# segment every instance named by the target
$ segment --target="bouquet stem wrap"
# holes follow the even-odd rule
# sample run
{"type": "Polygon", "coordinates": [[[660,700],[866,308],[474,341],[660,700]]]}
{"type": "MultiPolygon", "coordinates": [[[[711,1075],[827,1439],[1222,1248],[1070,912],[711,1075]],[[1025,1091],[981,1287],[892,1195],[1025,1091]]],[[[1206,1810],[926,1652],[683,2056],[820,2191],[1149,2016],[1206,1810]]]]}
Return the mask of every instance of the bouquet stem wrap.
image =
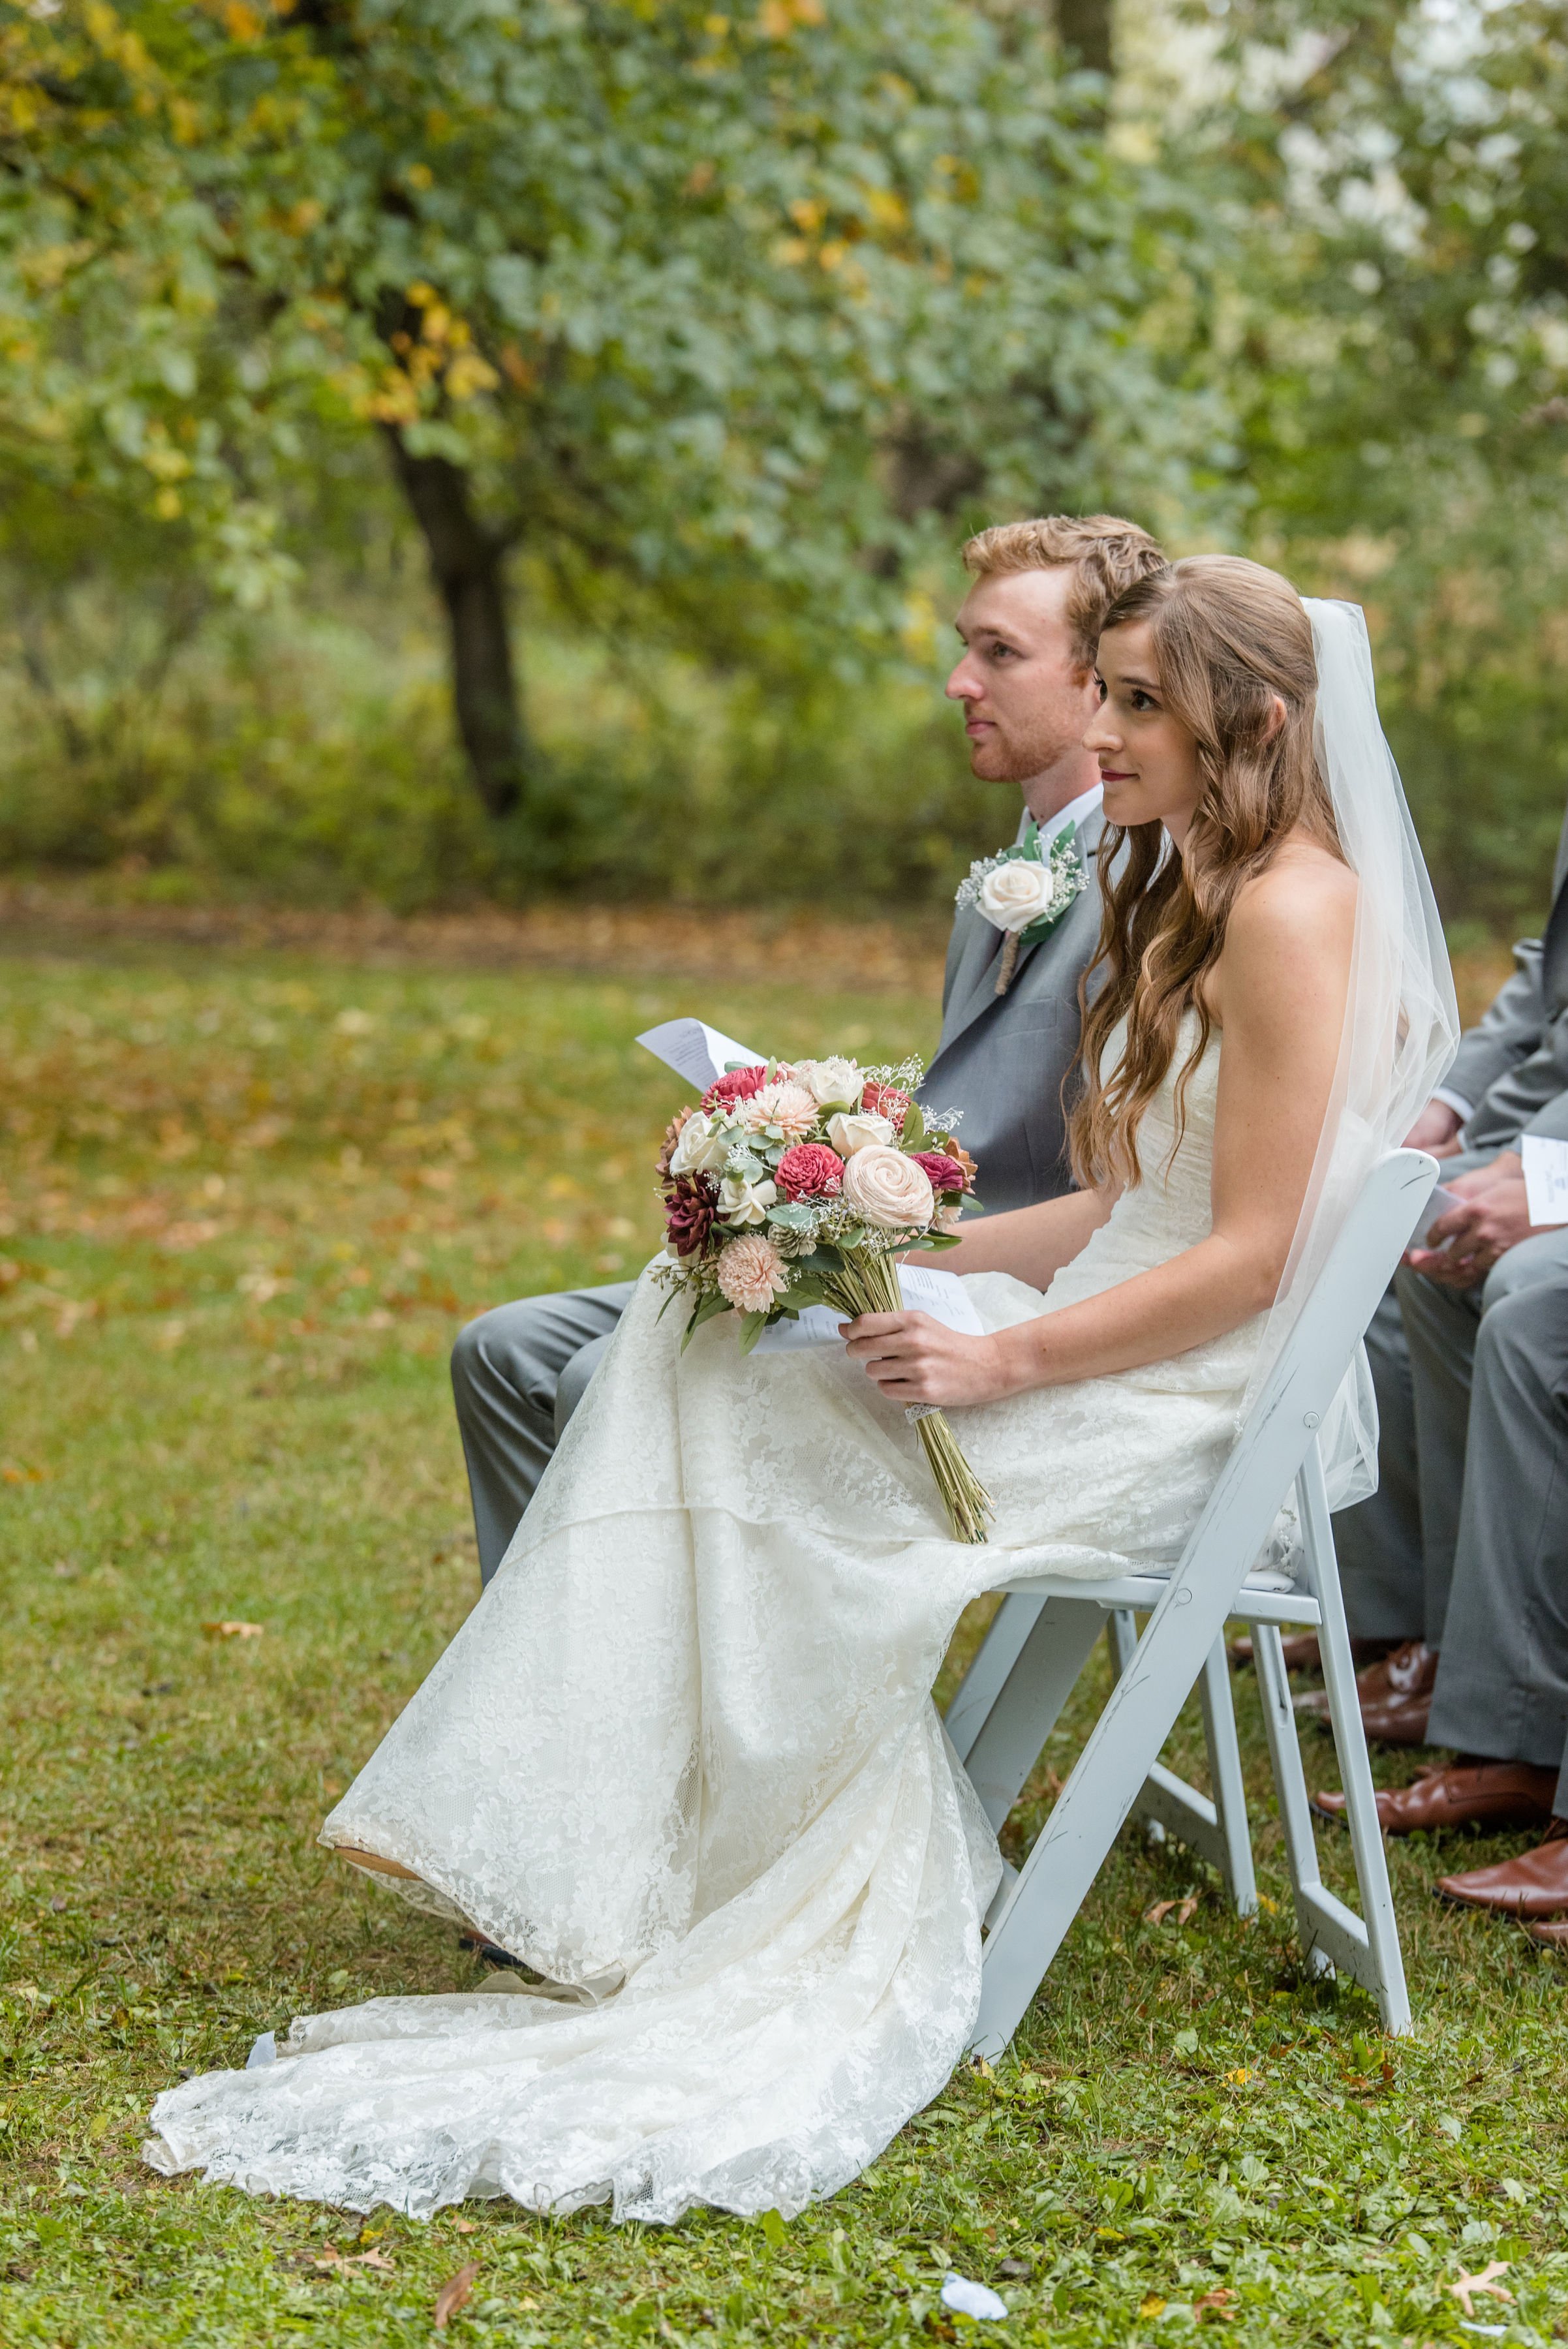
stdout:
{"type": "MultiPolygon", "coordinates": [[[[916,1428],[942,1500],[954,1539],[969,1544],[985,1544],[994,1508],[990,1495],[974,1474],[940,1407],[919,1407],[916,1428]]],[[[845,1250],[840,1269],[822,1278],[825,1301],[836,1309],[855,1317],[867,1313],[896,1313],[904,1309],[895,1262],[890,1256],[864,1249],[845,1250]]]]}

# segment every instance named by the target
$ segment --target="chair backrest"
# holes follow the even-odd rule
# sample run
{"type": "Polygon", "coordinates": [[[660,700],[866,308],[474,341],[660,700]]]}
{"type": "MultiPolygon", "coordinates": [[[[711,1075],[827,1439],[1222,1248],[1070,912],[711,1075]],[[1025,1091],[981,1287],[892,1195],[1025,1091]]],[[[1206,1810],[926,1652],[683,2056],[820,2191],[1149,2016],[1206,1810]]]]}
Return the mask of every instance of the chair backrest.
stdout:
{"type": "Polygon", "coordinates": [[[1260,1395],[1246,1420],[1171,1580],[1173,1586],[1210,1575],[1233,1583],[1232,1599],[1262,1546],[1405,1248],[1438,1174],[1437,1162],[1422,1152],[1406,1149],[1390,1153],[1373,1169],[1260,1395]]]}

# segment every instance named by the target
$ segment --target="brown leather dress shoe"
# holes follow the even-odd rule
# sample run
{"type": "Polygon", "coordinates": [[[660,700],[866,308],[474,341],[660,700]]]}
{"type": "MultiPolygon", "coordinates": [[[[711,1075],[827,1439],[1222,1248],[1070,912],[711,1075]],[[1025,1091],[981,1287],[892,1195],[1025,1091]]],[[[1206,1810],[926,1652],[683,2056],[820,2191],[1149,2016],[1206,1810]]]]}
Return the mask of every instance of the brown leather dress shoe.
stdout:
{"type": "Polygon", "coordinates": [[[1551,1922],[1535,1922],[1527,1928],[1531,1939],[1542,1946],[1568,1951],[1568,1919],[1551,1922]]]}
{"type": "MultiPolygon", "coordinates": [[[[1317,1634],[1309,1631],[1282,1636],[1282,1650],[1288,1672],[1321,1671],[1321,1657],[1317,1634]]],[[[1399,1642],[1384,1638],[1353,1638],[1350,1643],[1353,1659],[1358,1666],[1382,1661],[1399,1642]]],[[[1254,1662],[1254,1643],[1250,1635],[1242,1635],[1231,1643],[1229,1652],[1232,1663],[1240,1668],[1254,1662]]]]}
{"type": "MultiPolygon", "coordinates": [[[[1356,1676],[1365,1733],[1370,1742],[1399,1745],[1419,1745],[1426,1743],[1431,1697],[1438,1662],[1438,1651],[1420,1640],[1408,1640],[1356,1676]]],[[[1314,1696],[1302,1710],[1326,1723],[1330,1716],[1325,1691],[1314,1696]]]]}
{"type": "MultiPolygon", "coordinates": [[[[1287,1672],[1314,1671],[1322,1668],[1317,1634],[1311,1632],[1285,1635],[1282,1640],[1282,1650],[1287,1672]]],[[[1254,1662],[1254,1644],[1251,1636],[1243,1635],[1231,1643],[1229,1651],[1231,1662],[1240,1667],[1254,1662]]]]}
{"type": "Polygon", "coordinates": [[[1568,1911],[1568,1818],[1554,1817],[1546,1839],[1540,1846],[1494,1866],[1440,1879],[1435,1889],[1439,1896],[1454,1902],[1530,1919],[1548,1918],[1568,1911]]]}
{"type": "MultiPolygon", "coordinates": [[[[1481,1764],[1427,1769],[1406,1788],[1378,1791],[1376,1799],[1380,1825],[1386,1834],[1399,1835],[1418,1831],[1435,1832],[1472,1823],[1498,1827],[1539,1826],[1552,1821],[1557,1773],[1514,1762],[1486,1762],[1481,1764]]],[[[1340,1793],[1320,1793],[1312,1797],[1312,1808],[1325,1819],[1344,1816],[1346,1798],[1340,1793]]]]}

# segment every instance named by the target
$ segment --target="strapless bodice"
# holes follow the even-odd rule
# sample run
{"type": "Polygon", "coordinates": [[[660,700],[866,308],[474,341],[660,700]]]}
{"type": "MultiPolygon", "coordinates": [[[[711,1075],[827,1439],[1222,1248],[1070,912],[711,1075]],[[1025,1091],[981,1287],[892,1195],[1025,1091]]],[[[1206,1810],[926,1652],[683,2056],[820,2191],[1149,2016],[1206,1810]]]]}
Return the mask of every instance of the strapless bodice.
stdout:
{"type": "MultiPolygon", "coordinates": [[[[1199,1031],[1198,1014],[1188,1012],[1179,1026],[1170,1067],[1145,1114],[1137,1137],[1141,1180],[1123,1191],[1109,1216],[1074,1259],[1058,1271],[1043,1300],[1028,1309],[1051,1313],[1078,1303],[1166,1262],[1207,1237],[1212,1227],[1211,1174],[1222,1037],[1216,1028],[1182,1087],[1181,1079],[1199,1031]]],[[[1175,1357],[1115,1375],[1134,1385],[1189,1392],[1244,1388],[1265,1319],[1260,1314],[1222,1336],[1175,1357]]],[[[1107,1040],[1101,1065],[1113,1067],[1125,1041],[1125,1023],[1119,1023],[1107,1040]]],[[[1030,1293],[1010,1282],[1020,1293],[1012,1319],[1030,1293]]]]}

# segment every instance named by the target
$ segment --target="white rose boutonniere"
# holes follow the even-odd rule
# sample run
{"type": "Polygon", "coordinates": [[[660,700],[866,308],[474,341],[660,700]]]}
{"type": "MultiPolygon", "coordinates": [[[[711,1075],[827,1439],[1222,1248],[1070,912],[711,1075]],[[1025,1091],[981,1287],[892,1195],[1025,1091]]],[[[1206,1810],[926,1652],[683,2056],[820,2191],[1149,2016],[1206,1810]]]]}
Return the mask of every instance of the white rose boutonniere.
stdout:
{"type": "Polygon", "coordinates": [[[977,860],[955,895],[960,909],[972,906],[1007,936],[995,992],[1006,992],[1021,946],[1035,944],[1050,931],[1089,884],[1071,833],[1062,833],[1048,844],[1043,843],[1038,824],[1032,821],[1020,842],[992,858],[977,860]]]}
{"type": "Polygon", "coordinates": [[[1056,878],[1048,866],[1036,860],[1018,859],[1000,864],[981,882],[977,901],[980,911],[995,926],[1008,932],[1023,932],[1038,920],[1051,916],[1056,878]]]}

